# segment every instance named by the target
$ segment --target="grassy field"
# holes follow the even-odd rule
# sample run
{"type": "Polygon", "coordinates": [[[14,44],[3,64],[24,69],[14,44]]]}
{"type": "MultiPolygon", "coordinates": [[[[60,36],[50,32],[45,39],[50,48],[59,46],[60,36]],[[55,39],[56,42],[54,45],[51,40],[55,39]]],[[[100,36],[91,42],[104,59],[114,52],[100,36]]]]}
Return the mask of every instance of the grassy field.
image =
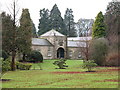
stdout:
{"type": "Polygon", "coordinates": [[[7,73],[3,76],[3,79],[10,79],[10,81],[5,81],[2,83],[2,87],[5,88],[117,88],[118,86],[118,70],[120,70],[116,67],[98,67],[94,69],[97,72],[85,72],[86,70],[81,68],[82,62],[82,60],[69,60],[66,62],[69,67],[66,69],[54,69],[57,67],[52,64],[55,61],[53,60],[44,60],[44,63],[41,63],[42,70],[41,71],[37,65],[38,64],[33,64],[31,70],[24,70],[20,71],[20,70],[12,72],[11,71],[7,73]],[[36,70],[32,70],[34,69],[34,66],[36,70]]]}

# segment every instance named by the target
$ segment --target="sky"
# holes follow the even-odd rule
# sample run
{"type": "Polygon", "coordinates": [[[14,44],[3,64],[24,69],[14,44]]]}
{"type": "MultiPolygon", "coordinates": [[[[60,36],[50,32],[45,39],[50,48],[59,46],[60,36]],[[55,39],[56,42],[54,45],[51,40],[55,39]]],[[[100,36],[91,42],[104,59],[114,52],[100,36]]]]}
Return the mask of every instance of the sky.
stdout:
{"type": "MultiPolygon", "coordinates": [[[[61,13],[61,15],[64,19],[64,15],[67,8],[71,8],[73,10],[74,20],[76,23],[80,18],[89,19],[95,19],[96,15],[101,11],[102,11],[104,15],[106,9],[109,2],[113,0],[18,0],[17,7],[17,8],[21,8],[20,9],[18,16],[18,20],[20,16],[22,11],[22,8],[28,8],[30,13],[31,18],[33,21],[35,25],[37,30],[38,30],[38,26],[40,17],[39,13],[40,9],[46,8],[47,9],[51,10],[54,4],[58,4],[57,5],[61,13]]],[[[11,9],[11,5],[13,0],[1,0],[0,3],[0,8],[1,12],[3,11],[7,11],[5,12],[10,13],[11,9]]]]}

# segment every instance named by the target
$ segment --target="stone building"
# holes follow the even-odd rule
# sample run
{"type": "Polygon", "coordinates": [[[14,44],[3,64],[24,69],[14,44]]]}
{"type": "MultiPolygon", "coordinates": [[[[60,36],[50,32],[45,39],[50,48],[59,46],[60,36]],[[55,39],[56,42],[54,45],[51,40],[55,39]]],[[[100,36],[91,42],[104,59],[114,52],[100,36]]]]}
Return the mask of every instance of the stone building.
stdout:
{"type": "MultiPolygon", "coordinates": [[[[38,38],[32,38],[32,49],[35,50],[40,51],[43,56],[44,59],[54,59],[63,58],[74,59],[78,59],[82,58],[82,54],[81,53],[80,48],[84,48],[86,46],[84,40],[86,37],[77,37],[75,38],[71,37],[67,38],[68,37],[64,35],[52,29],[52,30],[49,31],[42,35],[38,38]]],[[[87,37],[87,39],[90,40],[91,40],[91,37],[87,37]]]]}

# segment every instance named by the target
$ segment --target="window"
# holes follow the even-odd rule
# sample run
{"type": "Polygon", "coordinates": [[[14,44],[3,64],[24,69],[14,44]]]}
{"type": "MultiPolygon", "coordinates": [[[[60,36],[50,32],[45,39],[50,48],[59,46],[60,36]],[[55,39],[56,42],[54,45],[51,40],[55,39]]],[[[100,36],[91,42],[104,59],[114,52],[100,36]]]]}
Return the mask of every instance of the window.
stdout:
{"type": "Polygon", "coordinates": [[[78,58],[81,58],[81,52],[78,53],[78,58]]]}
{"type": "Polygon", "coordinates": [[[70,51],[69,54],[70,57],[72,57],[72,53],[74,52],[70,51]]]}
{"type": "Polygon", "coordinates": [[[51,57],[52,56],[51,51],[48,51],[48,57],[51,57]]]}
{"type": "Polygon", "coordinates": [[[52,48],[48,47],[48,55],[47,53],[48,57],[49,57],[53,56],[52,55],[51,49],[52,48]]]}

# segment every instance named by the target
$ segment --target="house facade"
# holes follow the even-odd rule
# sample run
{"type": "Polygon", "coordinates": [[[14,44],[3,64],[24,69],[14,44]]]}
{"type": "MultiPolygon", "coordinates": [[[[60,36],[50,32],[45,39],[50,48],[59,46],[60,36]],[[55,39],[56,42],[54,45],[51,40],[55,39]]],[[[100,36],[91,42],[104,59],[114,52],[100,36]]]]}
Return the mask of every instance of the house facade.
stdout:
{"type": "Polygon", "coordinates": [[[84,43],[85,38],[87,38],[87,40],[91,40],[91,37],[73,37],[75,38],[71,37],[68,37],[60,33],[55,30],[54,31],[53,29],[49,31],[42,35],[38,38],[32,38],[32,49],[35,50],[40,51],[43,56],[44,59],[57,59],[62,58],[75,59],[79,59],[83,57],[82,53],[80,48],[82,48],[86,47],[85,41],[84,43]]]}

